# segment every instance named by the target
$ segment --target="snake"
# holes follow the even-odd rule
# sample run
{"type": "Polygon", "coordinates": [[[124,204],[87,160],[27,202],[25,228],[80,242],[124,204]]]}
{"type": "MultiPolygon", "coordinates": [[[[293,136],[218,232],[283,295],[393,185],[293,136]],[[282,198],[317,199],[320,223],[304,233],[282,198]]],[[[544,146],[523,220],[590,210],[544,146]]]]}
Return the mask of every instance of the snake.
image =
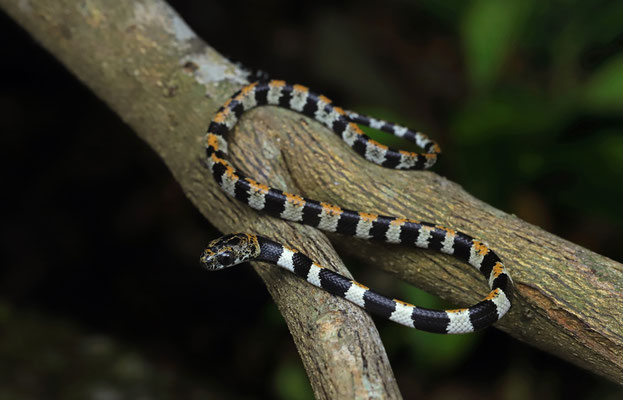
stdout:
{"type": "Polygon", "coordinates": [[[258,235],[247,233],[228,234],[210,242],[199,259],[208,270],[215,271],[253,260],[274,264],[291,272],[315,286],[351,302],[371,313],[402,325],[424,331],[445,334],[462,334],[484,329],[504,316],[510,308],[513,289],[512,279],[498,255],[485,243],[459,231],[428,222],[350,210],[331,204],[306,198],[271,187],[246,176],[228,161],[228,136],[244,112],[259,106],[275,106],[298,112],[319,122],[342,138],[353,150],[367,160],[383,167],[404,170],[419,170],[429,168],[435,164],[441,151],[437,143],[422,133],[403,126],[342,109],[334,104],[329,98],[311,91],[308,87],[279,80],[265,80],[248,84],[234,94],[220,107],[210,123],[205,138],[207,165],[217,183],[224,192],[254,209],[282,219],[312,226],[325,231],[389,243],[406,244],[451,255],[477,269],[485,277],[491,292],[479,302],[466,308],[442,310],[428,309],[382,295],[314,261],[300,251],[258,235]],[[391,148],[376,141],[364,134],[359,124],[381,130],[415,143],[423,152],[419,153],[391,148]]]}

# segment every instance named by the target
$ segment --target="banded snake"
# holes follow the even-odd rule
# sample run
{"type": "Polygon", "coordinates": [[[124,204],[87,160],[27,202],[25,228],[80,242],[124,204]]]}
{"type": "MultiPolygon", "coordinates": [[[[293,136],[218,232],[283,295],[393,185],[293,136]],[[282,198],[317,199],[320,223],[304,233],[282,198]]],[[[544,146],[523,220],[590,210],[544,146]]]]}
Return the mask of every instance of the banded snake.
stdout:
{"type": "Polygon", "coordinates": [[[440,150],[439,146],[423,134],[395,124],[361,115],[333,105],[331,100],[300,85],[292,85],[280,80],[251,83],[234,94],[218,111],[209,126],[206,137],[207,164],[216,181],[227,194],[247,204],[252,208],[286,220],[307,224],[322,230],[391,243],[413,244],[417,247],[449,254],[477,268],[487,280],[492,291],[481,301],[467,308],[448,310],[430,310],[381,295],[360,284],[316,263],[301,252],[260,236],[244,233],[226,235],[211,242],[201,256],[201,262],[210,270],[218,270],[247,261],[256,260],[276,264],[330,293],[344,298],[373,313],[403,325],[430,332],[452,334],[467,333],[482,329],[499,320],[511,307],[512,281],[500,259],[486,244],[464,233],[427,222],[348,210],[338,206],[305,198],[270,187],[245,176],[228,161],[227,137],[243,113],[258,106],[269,105],[290,109],[317,120],[340,136],[356,152],[372,162],[388,168],[414,170],[429,168],[436,163],[440,150]],[[416,143],[425,152],[416,153],[393,149],[366,136],[357,124],[379,129],[416,143]]]}

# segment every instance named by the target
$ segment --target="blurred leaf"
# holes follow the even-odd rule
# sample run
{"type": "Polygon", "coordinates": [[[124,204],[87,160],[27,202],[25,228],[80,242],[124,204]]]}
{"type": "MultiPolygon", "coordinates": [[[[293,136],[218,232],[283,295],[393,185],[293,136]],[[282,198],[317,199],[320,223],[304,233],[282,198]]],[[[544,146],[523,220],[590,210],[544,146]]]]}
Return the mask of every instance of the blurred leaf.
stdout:
{"type": "Polygon", "coordinates": [[[541,93],[534,90],[530,91],[506,88],[503,91],[472,101],[464,106],[456,115],[452,125],[452,131],[456,134],[455,138],[463,144],[479,144],[486,140],[503,137],[514,136],[519,139],[524,139],[530,136],[538,136],[541,140],[554,137],[568,120],[569,114],[569,106],[568,99],[563,98],[553,101],[547,98],[541,93]]]}
{"type": "Polygon", "coordinates": [[[600,141],[599,149],[600,157],[604,160],[606,165],[612,169],[609,172],[620,176],[623,172],[623,132],[619,130],[603,131],[604,138],[600,141]]]}
{"type": "Polygon", "coordinates": [[[623,17],[623,2],[619,2],[606,0],[588,2],[584,1],[578,1],[574,5],[576,13],[581,18],[576,18],[583,22],[584,32],[586,37],[585,42],[599,44],[607,44],[623,33],[622,25],[623,17]]]}
{"type": "Polygon", "coordinates": [[[295,363],[293,358],[292,360],[286,360],[280,364],[274,376],[274,387],[279,396],[279,398],[291,400],[304,400],[313,399],[313,393],[304,370],[299,360],[295,363]]]}
{"type": "Polygon", "coordinates": [[[517,167],[520,173],[523,175],[524,179],[534,179],[541,175],[546,162],[544,155],[536,152],[524,151],[526,152],[521,152],[518,156],[518,160],[517,167]]]}
{"type": "Polygon", "coordinates": [[[436,18],[444,22],[454,25],[457,21],[464,10],[469,4],[463,0],[447,0],[442,2],[435,0],[420,0],[413,3],[424,9],[436,18]]]}
{"type": "Polygon", "coordinates": [[[617,183],[623,181],[623,130],[618,127],[610,128],[591,128],[590,132],[562,143],[549,155],[547,164],[548,168],[544,176],[550,203],[554,204],[554,208],[572,210],[577,213],[585,213],[593,216],[600,215],[612,223],[623,223],[623,215],[620,211],[623,194],[623,186],[617,183]],[[578,160],[586,160],[591,162],[578,162],[578,160]],[[590,204],[590,209],[586,209],[586,204],[590,204]]]}
{"type": "Polygon", "coordinates": [[[474,0],[463,18],[462,31],[466,61],[469,72],[469,78],[473,86],[477,88],[483,88],[488,86],[496,79],[507,56],[513,47],[518,35],[522,29],[526,18],[531,8],[532,2],[523,0],[510,0],[506,1],[490,0],[474,0]]]}
{"type": "Polygon", "coordinates": [[[585,86],[585,99],[589,107],[599,111],[617,111],[623,109],[623,55],[617,55],[604,63],[593,75],[588,81],[585,86]]]}
{"type": "Polygon", "coordinates": [[[271,329],[282,328],[280,329],[285,329],[286,326],[285,321],[278,308],[274,302],[268,302],[265,307],[262,311],[262,320],[271,325],[271,329]]]}
{"type": "Polygon", "coordinates": [[[0,327],[4,324],[8,322],[11,315],[12,311],[10,304],[4,301],[5,300],[0,300],[0,327]]]}

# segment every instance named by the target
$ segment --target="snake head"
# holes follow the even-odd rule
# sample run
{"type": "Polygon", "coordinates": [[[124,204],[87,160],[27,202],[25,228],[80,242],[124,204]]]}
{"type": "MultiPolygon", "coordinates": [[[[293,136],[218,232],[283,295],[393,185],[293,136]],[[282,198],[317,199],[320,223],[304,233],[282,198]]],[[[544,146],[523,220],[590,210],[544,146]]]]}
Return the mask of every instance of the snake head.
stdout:
{"type": "Polygon", "coordinates": [[[236,233],[223,236],[210,242],[200,258],[201,263],[209,270],[213,271],[222,269],[242,263],[258,256],[260,252],[260,247],[256,236],[244,233],[236,233]]]}

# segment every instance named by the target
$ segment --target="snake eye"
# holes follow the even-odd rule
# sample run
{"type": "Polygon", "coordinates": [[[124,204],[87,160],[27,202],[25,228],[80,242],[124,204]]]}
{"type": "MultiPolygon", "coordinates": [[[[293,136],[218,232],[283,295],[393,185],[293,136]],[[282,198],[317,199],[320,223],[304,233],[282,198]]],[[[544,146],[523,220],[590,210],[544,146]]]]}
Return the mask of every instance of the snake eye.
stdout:
{"type": "Polygon", "coordinates": [[[231,252],[227,251],[220,254],[216,257],[218,262],[224,267],[226,267],[232,265],[234,261],[234,258],[231,252]]]}
{"type": "Polygon", "coordinates": [[[227,240],[227,244],[230,246],[235,246],[239,245],[241,241],[239,237],[237,236],[232,236],[231,238],[227,240]]]}

